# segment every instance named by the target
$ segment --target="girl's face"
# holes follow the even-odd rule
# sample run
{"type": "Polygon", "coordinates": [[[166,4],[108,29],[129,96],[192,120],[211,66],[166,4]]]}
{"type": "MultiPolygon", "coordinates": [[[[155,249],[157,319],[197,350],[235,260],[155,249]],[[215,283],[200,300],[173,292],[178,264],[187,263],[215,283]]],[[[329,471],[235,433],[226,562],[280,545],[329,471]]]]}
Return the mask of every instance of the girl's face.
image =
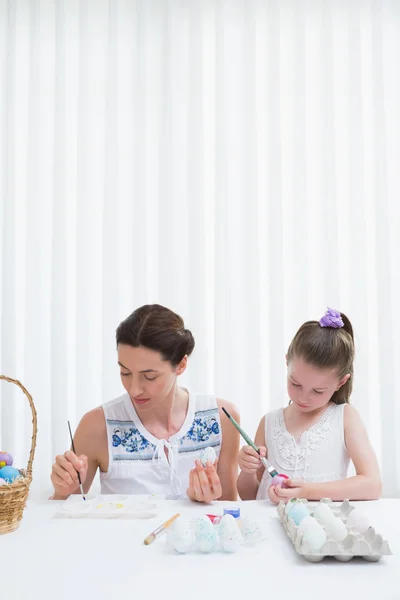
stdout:
{"type": "Polygon", "coordinates": [[[183,373],[187,364],[187,357],[184,357],[181,362],[177,367],[173,367],[171,363],[163,359],[160,353],[143,347],[133,347],[128,345],[120,344],[118,347],[118,363],[120,367],[120,373],[122,384],[129,395],[135,406],[141,412],[150,410],[166,399],[175,386],[177,376],[183,373]]]}
{"type": "Polygon", "coordinates": [[[322,368],[316,367],[295,356],[287,364],[287,378],[288,394],[294,405],[299,411],[307,413],[315,411],[327,405],[335,391],[337,390],[349,379],[350,375],[346,375],[342,380],[339,380],[335,369],[329,368],[322,368]]]}

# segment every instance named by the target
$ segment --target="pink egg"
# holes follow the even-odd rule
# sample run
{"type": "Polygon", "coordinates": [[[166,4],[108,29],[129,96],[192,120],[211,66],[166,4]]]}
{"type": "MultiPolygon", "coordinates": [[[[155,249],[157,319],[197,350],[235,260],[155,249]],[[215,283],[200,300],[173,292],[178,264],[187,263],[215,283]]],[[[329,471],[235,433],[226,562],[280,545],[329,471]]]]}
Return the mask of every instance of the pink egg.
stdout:
{"type": "Polygon", "coordinates": [[[271,485],[279,485],[279,484],[283,487],[281,488],[286,488],[285,481],[285,480],[289,478],[286,475],[282,474],[277,474],[279,475],[275,475],[272,479],[271,485]]]}

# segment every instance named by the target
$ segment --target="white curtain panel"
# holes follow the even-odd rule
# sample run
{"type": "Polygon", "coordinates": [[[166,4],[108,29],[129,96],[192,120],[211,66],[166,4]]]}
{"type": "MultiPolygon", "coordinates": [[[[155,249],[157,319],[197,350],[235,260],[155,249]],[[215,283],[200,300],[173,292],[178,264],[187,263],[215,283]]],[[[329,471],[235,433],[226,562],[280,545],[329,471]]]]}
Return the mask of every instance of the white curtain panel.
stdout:
{"type": "MultiPolygon", "coordinates": [[[[396,0],[219,0],[0,0],[0,332],[0,372],[21,380],[33,396],[38,412],[39,435],[34,470],[34,491],[49,493],[49,474],[54,456],[69,447],[67,420],[75,427],[83,413],[121,393],[114,337],[116,325],[140,304],[158,302],[182,314],[196,338],[196,349],[181,383],[232,401],[240,408],[243,426],[253,435],[263,413],[286,404],[285,351],[302,321],[320,318],[328,305],[346,312],[354,324],[357,348],[353,402],[361,412],[382,466],[385,496],[400,496],[400,324],[400,207],[399,141],[400,137],[400,3],[396,0]]],[[[26,465],[31,429],[28,405],[19,391],[1,383],[0,447],[13,452],[19,467],[26,465]]]]}

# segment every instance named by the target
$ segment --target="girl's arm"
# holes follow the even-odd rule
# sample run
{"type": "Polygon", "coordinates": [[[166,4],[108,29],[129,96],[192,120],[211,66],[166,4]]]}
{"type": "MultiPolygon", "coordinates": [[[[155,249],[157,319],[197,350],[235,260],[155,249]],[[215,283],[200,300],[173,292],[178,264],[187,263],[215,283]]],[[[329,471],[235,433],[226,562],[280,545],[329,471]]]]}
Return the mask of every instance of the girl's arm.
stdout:
{"type": "MultiPolygon", "coordinates": [[[[237,482],[237,489],[241,500],[255,500],[257,495],[259,485],[265,470],[264,466],[260,462],[260,467],[252,472],[246,472],[242,470],[239,475],[237,482]]],[[[267,457],[267,449],[265,446],[265,415],[261,420],[258,426],[254,442],[259,448],[261,451],[265,448],[264,456],[267,457]]],[[[258,458],[255,452],[250,447],[250,451],[258,458]]],[[[242,448],[241,452],[243,452],[242,448]]]]}
{"type": "Polygon", "coordinates": [[[237,501],[237,494],[236,483],[238,475],[238,469],[237,458],[239,450],[240,438],[240,434],[230,421],[222,410],[223,405],[236,421],[240,423],[240,416],[238,411],[234,405],[217,398],[217,403],[219,408],[222,433],[222,445],[217,468],[217,473],[221,482],[222,494],[219,500],[232,501],[237,501]]]}
{"type": "Polygon", "coordinates": [[[345,442],[351,459],[356,470],[356,475],[342,480],[323,483],[306,483],[289,480],[290,489],[286,490],[278,488],[274,490],[279,499],[295,497],[292,493],[297,489],[299,493],[298,497],[302,497],[311,500],[319,500],[323,498],[329,498],[334,501],[353,500],[376,500],[380,498],[382,491],[380,471],[375,453],[372,447],[365,428],[357,410],[346,404],[344,412],[344,426],[345,442]]]}

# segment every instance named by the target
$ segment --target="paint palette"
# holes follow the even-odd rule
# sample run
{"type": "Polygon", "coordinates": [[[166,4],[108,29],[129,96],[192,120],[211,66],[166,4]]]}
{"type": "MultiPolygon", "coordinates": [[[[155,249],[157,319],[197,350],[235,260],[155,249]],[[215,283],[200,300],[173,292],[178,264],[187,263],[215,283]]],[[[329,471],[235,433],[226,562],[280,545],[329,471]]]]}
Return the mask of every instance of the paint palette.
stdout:
{"type": "Polygon", "coordinates": [[[277,509],[281,521],[288,536],[292,542],[297,553],[310,562],[320,562],[326,557],[332,557],[341,562],[347,562],[356,557],[360,557],[369,562],[377,562],[383,556],[392,554],[387,541],[369,525],[357,531],[357,524],[363,524],[364,520],[349,517],[353,512],[358,513],[354,506],[347,500],[341,503],[335,503],[328,499],[324,499],[313,505],[306,500],[296,501],[301,506],[307,509],[308,516],[302,514],[303,521],[290,517],[292,512],[288,503],[280,502],[277,509]],[[332,531],[324,525],[325,537],[317,549],[312,543],[312,537],[305,535],[304,523],[315,517],[322,523],[321,515],[328,510],[320,510],[322,504],[326,504],[329,509],[344,530],[343,534],[340,538],[332,531]]]}
{"type": "Polygon", "coordinates": [[[151,518],[157,515],[158,511],[158,507],[151,496],[115,495],[86,496],[86,502],[82,499],[81,495],[72,495],[61,505],[60,510],[56,513],[55,517],[72,518],[107,518],[144,519],[151,518]]]}

